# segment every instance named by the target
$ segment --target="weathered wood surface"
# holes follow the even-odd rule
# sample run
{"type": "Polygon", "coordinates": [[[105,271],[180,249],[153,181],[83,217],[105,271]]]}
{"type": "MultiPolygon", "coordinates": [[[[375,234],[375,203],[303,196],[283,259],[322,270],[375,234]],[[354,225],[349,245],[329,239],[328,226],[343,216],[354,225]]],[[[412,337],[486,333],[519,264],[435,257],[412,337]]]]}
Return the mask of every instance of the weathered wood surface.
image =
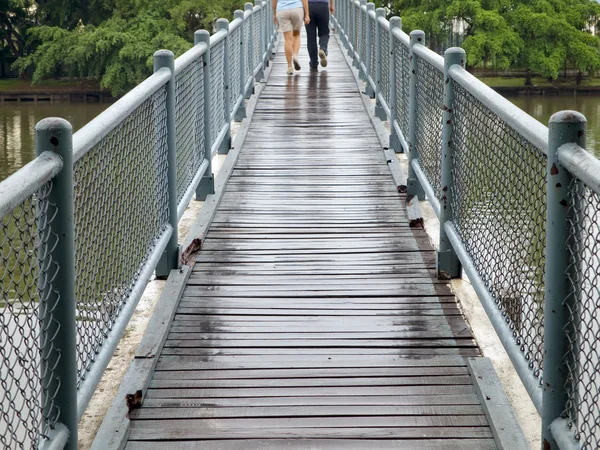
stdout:
{"type": "Polygon", "coordinates": [[[435,278],[435,254],[424,231],[409,228],[403,194],[398,193],[351,74],[336,42],[332,39],[328,69],[309,74],[307,52],[301,49],[303,72],[288,78],[283,54],[278,52],[270,79],[260,99],[242,151],[189,280],[142,408],[132,412],[128,450],[223,449],[492,449],[496,447],[465,359],[480,352],[449,288],[435,278]]]}

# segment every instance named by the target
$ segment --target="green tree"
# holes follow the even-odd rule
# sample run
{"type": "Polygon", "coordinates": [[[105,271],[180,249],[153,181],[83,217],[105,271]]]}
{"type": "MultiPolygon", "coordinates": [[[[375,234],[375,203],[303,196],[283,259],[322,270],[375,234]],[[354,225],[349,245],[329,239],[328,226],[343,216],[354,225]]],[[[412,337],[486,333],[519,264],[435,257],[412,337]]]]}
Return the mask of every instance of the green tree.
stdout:
{"type": "Polygon", "coordinates": [[[17,58],[25,53],[26,46],[27,42],[25,34],[27,29],[33,24],[33,15],[31,12],[32,0],[0,0],[0,77],[5,77],[5,65],[11,63],[17,58]]]}
{"type": "Polygon", "coordinates": [[[212,25],[219,16],[231,17],[234,10],[242,6],[243,0],[220,2],[205,0],[200,2],[175,0],[166,1],[156,0],[115,0],[115,10],[110,18],[97,25],[84,23],[81,18],[72,30],[54,26],[43,26],[30,29],[29,38],[39,44],[34,52],[19,59],[15,65],[22,73],[32,67],[33,71],[32,81],[36,83],[43,79],[57,76],[80,77],[99,79],[102,87],[110,90],[115,95],[121,95],[151,74],[153,53],[160,48],[170,49],[178,56],[193,46],[193,32],[200,26],[212,30],[212,25]]]}
{"type": "Polygon", "coordinates": [[[527,69],[526,84],[531,85],[532,72],[536,72],[549,79],[557,79],[561,69],[566,69],[566,65],[570,63],[583,73],[592,74],[600,68],[600,41],[597,36],[592,36],[582,28],[588,18],[583,15],[584,8],[574,8],[574,3],[583,4],[588,0],[577,0],[569,4],[564,0],[556,0],[552,2],[541,0],[530,4],[522,4],[508,14],[508,20],[520,36],[523,42],[523,46],[517,60],[518,65],[527,69]]]}

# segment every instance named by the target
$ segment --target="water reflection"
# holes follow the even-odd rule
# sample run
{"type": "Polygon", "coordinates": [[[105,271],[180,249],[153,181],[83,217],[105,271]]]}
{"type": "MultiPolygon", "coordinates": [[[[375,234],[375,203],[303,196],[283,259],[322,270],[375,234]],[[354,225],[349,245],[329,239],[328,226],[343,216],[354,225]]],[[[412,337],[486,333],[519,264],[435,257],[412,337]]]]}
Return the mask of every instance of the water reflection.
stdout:
{"type": "Polygon", "coordinates": [[[530,96],[506,97],[514,104],[547,126],[550,116],[559,110],[575,110],[580,112],[586,116],[588,123],[587,146],[588,151],[600,157],[600,97],[596,96],[570,95],[564,95],[560,96],[530,96]]]}
{"type": "Polygon", "coordinates": [[[47,117],[62,117],[72,123],[75,132],[109,106],[108,104],[60,103],[40,104],[5,103],[0,105],[0,181],[15,172],[34,158],[34,135],[36,123],[47,117]]]}

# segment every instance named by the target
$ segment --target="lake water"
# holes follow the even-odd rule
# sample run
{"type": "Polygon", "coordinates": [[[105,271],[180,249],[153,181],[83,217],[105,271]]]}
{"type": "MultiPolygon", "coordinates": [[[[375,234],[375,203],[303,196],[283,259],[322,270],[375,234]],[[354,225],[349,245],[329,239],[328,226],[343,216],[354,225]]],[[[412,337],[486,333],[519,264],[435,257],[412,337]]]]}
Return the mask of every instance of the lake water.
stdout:
{"type": "MultiPolygon", "coordinates": [[[[20,104],[6,103],[0,105],[0,181],[8,176],[33,159],[34,155],[34,128],[37,122],[47,117],[62,117],[72,123],[75,132],[109,106],[108,104],[63,103],[45,104],[20,104]]],[[[588,133],[587,142],[588,150],[594,153],[600,157],[600,97],[564,95],[562,96],[531,96],[509,97],[509,100],[541,122],[546,125],[551,115],[555,112],[566,109],[572,109],[582,112],[588,119],[588,133]]]]}
{"type": "Polygon", "coordinates": [[[586,116],[588,122],[587,145],[587,150],[600,157],[600,96],[585,96],[563,95],[561,96],[530,96],[508,97],[510,101],[547,126],[550,116],[558,111],[565,110],[575,110],[580,112],[586,116]]]}
{"type": "Polygon", "coordinates": [[[40,104],[5,103],[0,105],[0,180],[4,179],[34,158],[35,151],[34,142],[35,124],[46,117],[62,117],[71,123],[75,131],[82,127],[110,105],[106,104],[64,103],[40,104]]]}

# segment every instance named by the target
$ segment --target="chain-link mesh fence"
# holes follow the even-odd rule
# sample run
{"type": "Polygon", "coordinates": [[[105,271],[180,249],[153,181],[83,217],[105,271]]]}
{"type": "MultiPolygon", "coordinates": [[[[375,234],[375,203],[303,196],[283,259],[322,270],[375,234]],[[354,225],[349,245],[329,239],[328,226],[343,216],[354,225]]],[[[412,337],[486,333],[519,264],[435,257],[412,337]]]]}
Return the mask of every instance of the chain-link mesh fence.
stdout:
{"type": "Polygon", "coordinates": [[[203,61],[200,59],[193,62],[177,74],[175,79],[176,101],[176,137],[177,159],[177,204],[179,205],[183,197],[200,168],[204,159],[204,98],[203,61]]]}
{"type": "Polygon", "coordinates": [[[50,227],[57,213],[57,207],[49,202],[52,183],[48,182],[9,213],[0,219],[0,290],[2,296],[0,300],[0,443],[3,449],[37,449],[39,441],[59,419],[60,412],[54,403],[55,388],[59,382],[53,373],[53,365],[44,363],[49,360],[58,361],[59,351],[54,347],[52,333],[58,326],[54,318],[57,297],[51,294],[49,283],[60,276],[60,267],[51,258],[51,251],[58,241],[58,237],[52,233],[50,227]],[[51,334],[42,334],[42,329],[51,334]]]}
{"type": "Polygon", "coordinates": [[[253,58],[254,66],[252,69],[254,74],[254,70],[261,64],[262,55],[261,46],[260,26],[261,28],[261,17],[260,12],[255,12],[253,16],[253,27],[251,43],[252,43],[253,58]]]}
{"type": "Polygon", "coordinates": [[[230,115],[234,113],[235,108],[240,95],[240,86],[241,78],[240,74],[241,54],[241,45],[240,45],[242,29],[240,25],[231,32],[228,38],[229,71],[230,76],[229,89],[228,89],[230,105],[230,115]]]}
{"type": "MultiPolygon", "coordinates": [[[[360,24],[361,24],[360,46],[360,56],[362,64],[366,64],[366,56],[369,49],[368,49],[366,45],[367,41],[367,25],[368,15],[365,9],[361,7],[360,11],[361,17],[360,24]]],[[[368,70],[368,68],[365,69],[368,70]]]]}
{"type": "Polygon", "coordinates": [[[113,130],[74,164],[75,216],[75,253],[78,345],[77,352],[78,384],[84,379],[126,302],[158,238],[163,232],[168,222],[166,88],[161,88],[128,116],[113,130]]]}
{"type": "Polygon", "coordinates": [[[354,24],[353,27],[353,31],[352,42],[355,53],[356,51],[360,55],[360,44],[361,46],[360,38],[361,34],[360,13],[360,9],[357,5],[353,3],[352,5],[353,13],[353,20],[354,24]]]}
{"type": "Polygon", "coordinates": [[[225,59],[225,39],[210,48],[210,77],[211,81],[210,102],[210,111],[211,135],[212,145],[214,145],[222,128],[226,124],[225,117],[225,81],[223,76],[225,59]]]}
{"type": "Polygon", "coordinates": [[[370,39],[369,52],[370,58],[368,70],[370,78],[374,84],[376,80],[376,68],[377,64],[376,57],[376,19],[372,14],[368,13],[367,16],[369,23],[369,35],[370,39]]]}
{"type": "Polygon", "coordinates": [[[398,38],[394,37],[395,68],[396,98],[395,97],[396,113],[396,118],[405,139],[408,139],[409,133],[409,112],[410,90],[410,51],[398,38]]]}
{"type": "Polygon", "coordinates": [[[443,73],[426,60],[414,55],[416,59],[416,76],[417,80],[416,101],[416,134],[415,149],[421,167],[433,189],[436,198],[441,198],[441,154],[443,91],[443,73]]]}
{"type": "Polygon", "coordinates": [[[390,37],[390,31],[389,26],[380,25],[380,43],[381,51],[380,49],[381,61],[381,74],[380,91],[388,107],[391,107],[390,73],[391,58],[391,54],[389,41],[390,37]]]}
{"type": "Polygon", "coordinates": [[[566,415],[582,450],[591,450],[600,448],[600,436],[598,429],[600,422],[600,349],[597,344],[600,337],[600,242],[600,196],[575,177],[569,187],[568,209],[569,231],[568,248],[569,256],[569,266],[566,274],[570,287],[569,297],[565,300],[569,310],[569,323],[566,330],[570,345],[566,361],[568,365],[568,378],[567,387],[568,399],[566,415]]]}
{"type": "Polygon", "coordinates": [[[452,142],[455,151],[453,175],[454,186],[452,204],[455,225],[465,248],[498,307],[536,377],[541,376],[543,353],[543,305],[544,295],[546,192],[546,156],[537,148],[460,85],[455,82],[453,110],[454,135],[452,142]]]}
{"type": "Polygon", "coordinates": [[[253,63],[252,59],[253,55],[253,48],[252,39],[254,27],[253,26],[254,16],[252,15],[246,19],[244,30],[244,49],[245,55],[246,77],[245,75],[246,80],[253,76],[253,63]]]}

